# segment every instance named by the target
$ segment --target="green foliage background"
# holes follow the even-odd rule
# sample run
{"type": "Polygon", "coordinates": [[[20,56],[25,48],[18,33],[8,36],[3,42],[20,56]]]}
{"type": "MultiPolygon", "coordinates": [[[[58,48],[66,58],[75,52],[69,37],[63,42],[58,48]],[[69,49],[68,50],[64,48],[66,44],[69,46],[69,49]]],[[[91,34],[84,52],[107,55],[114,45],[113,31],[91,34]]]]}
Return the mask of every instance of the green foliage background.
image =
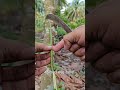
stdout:
{"type": "MultiPolygon", "coordinates": [[[[73,30],[79,26],[85,24],[85,3],[83,0],[82,2],[79,0],[73,0],[73,2],[71,3],[67,3],[67,1],[65,0],[58,0],[57,4],[57,8],[55,4],[55,6],[54,9],[55,7],[55,11],[56,12],[52,13],[56,15],[62,20],[73,30]]],[[[35,31],[38,33],[44,31],[44,26],[45,16],[45,12],[46,12],[44,8],[45,8],[44,5],[44,1],[40,0],[36,0],[36,6],[35,4],[36,8],[35,6],[36,10],[36,13],[35,11],[36,15],[35,26],[35,31]]],[[[56,30],[58,35],[62,35],[62,36],[66,34],[66,33],[61,27],[57,27],[56,30]]]]}

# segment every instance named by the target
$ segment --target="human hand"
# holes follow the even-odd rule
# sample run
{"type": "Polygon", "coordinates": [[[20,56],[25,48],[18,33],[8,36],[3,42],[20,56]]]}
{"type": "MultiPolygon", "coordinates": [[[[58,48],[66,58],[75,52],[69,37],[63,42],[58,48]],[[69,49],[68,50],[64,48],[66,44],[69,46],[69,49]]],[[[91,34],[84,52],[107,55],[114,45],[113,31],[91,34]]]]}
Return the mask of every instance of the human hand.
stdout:
{"type": "Polygon", "coordinates": [[[21,90],[22,88],[22,90],[26,88],[26,90],[30,89],[34,89],[34,85],[33,85],[35,74],[35,66],[34,68],[35,64],[34,59],[35,57],[34,48],[24,43],[18,42],[20,41],[11,40],[3,38],[0,38],[0,84],[2,84],[2,89],[5,90],[9,90],[15,88],[13,89],[18,89],[19,86],[19,90],[21,90]],[[5,65],[5,63],[9,63],[11,65],[5,65]],[[32,82],[29,82],[30,81],[32,82]],[[13,83],[14,82],[16,83],[13,83]],[[27,83],[28,82],[30,83],[27,83]]]}
{"type": "Polygon", "coordinates": [[[76,56],[84,58],[85,52],[85,26],[83,25],[79,27],[72,32],[64,36],[64,37],[57,45],[53,46],[53,50],[55,51],[59,51],[60,49],[64,47],[65,49],[70,51],[74,53],[76,56]]]}
{"type": "Polygon", "coordinates": [[[0,37],[0,64],[3,63],[10,63],[18,61],[25,61],[23,60],[27,61],[30,60],[34,60],[35,56],[34,52],[35,50],[35,48],[30,46],[31,45],[29,45],[25,43],[20,42],[15,40],[11,40],[0,37]]]}
{"type": "MultiPolygon", "coordinates": [[[[51,49],[51,47],[49,47],[43,44],[37,44],[36,43],[35,48],[28,45],[27,44],[18,42],[19,41],[9,40],[4,38],[0,38],[1,42],[0,47],[0,62],[3,63],[10,63],[18,61],[24,61],[33,60],[33,62],[35,57],[37,69],[35,70],[39,71],[39,76],[44,70],[45,72],[45,68],[43,66],[48,64],[50,62],[50,58],[49,53],[51,49]],[[35,56],[35,52],[42,52],[44,51],[48,52],[45,54],[36,54],[35,56]]],[[[38,75],[38,72],[37,73],[38,75]]]]}
{"type": "Polygon", "coordinates": [[[15,88],[14,87],[10,87],[11,83],[11,81],[15,81],[17,83],[13,83],[13,86],[16,86],[17,89],[17,86],[21,87],[21,89],[24,88],[32,88],[33,90],[34,86],[33,84],[35,76],[36,75],[40,75],[45,71],[45,67],[44,66],[48,64],[50,62],[50,58],[49,53],[52,47],[49,47],[43,44],[36,44],[35,48],[30,46],[26,44],[21,43],[13,40],[3,39],[5,38],[0,38],[1,42],[0,47],[0,64],[7,63],[11,63],[20,61],[24,61],[25,62],[29,60],[32,60],[32,62],[18,66],[6,67],[1,67],[0,65],[0,76],[1,80],[0,81],[0,85],[2,82],[2,85],[3,89],[8,90],[11,88],[15,88]],[[45,54],[39,54],[35,55],[35,52],[48,52],[45,54]],[[27,81],[31,81],[31,83],[29,83],[29,86],[31,87],[27,87],[28,83],[25,82],[27,81]],[[35,65],[34,58],[36,62],[36,71],[35,69],[35,65]],[[21,83],[19,86],[19,81],[21,81],[21,83]],[[6,82],[7,84],[9,86],[6,86],[6,82]],[[26,85],[27,86],[22,86],[22,85],[26,85]],[[6,76],[9,75],[9,77],[6,76]]]}
{"type": "Polygon", "coordinates": [[[107,73],[107,75],[110,81],[117,83],[120,83],[120,59],[119,61],[120,55],[120,27],[119,23],[120,19],[120,12],[117,11],[120,6],[117,4],[120,3],[120,0],[115,0],[117,1],[111,0],[109,0],[109,1],[97,8],[92,12],[86,16],[86,50],[86,61],[88,62],[92,62],[93,66],[97,69],[102,72],[107,73]]]}
{"type": "Polygon", "coordinates": [[[51,46],[47,46],[44,44],[38,43],[40,44],[36,44],[35,48],[35,52],[39,52],[37,53],[41,52],[45,52],[42,54],[36,54],[35,58],[36,64],[36,72],[35,70],[36,74],[37,75],[41,75],[46,69],[44,66],[50,63],[50,50],[53,48],[51,46]]]}

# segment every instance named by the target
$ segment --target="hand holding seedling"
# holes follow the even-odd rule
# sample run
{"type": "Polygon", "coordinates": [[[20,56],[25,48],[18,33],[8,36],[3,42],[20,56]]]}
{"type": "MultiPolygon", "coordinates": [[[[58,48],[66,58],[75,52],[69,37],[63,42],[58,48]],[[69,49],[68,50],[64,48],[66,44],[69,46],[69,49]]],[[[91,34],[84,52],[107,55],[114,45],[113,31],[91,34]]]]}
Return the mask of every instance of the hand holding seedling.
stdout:
{"type": "Polygon", "coordinates": [[[77,56],[83,56],[85,52],[84,47],[86,47],[86,62],[91,62],[94,67],[98,70],[107,74],[108,77],[111,82],[120,83],[120,27],[119,23],[120,19],[120,12],[118,12],[118,7],[120,7],[119,2],[120,4],[120,0],[116,0],[116,2],[113,1],[115,0],[111,0],[107,3],[100,6],[102,7],[95,8],[97,9],[95,10],[86,16],[86,30],[85,32],[85,28],[81,28],[84,26],[78,28],[72,32],[64,36],[63,40],[58,43],[57,45],[53,46],[53,50],[55,51],[59,51],[60,49],[64,47],[64,48],[69,50],[75,54],[77,56]],[[86,46],[85,44],[86,41],[86,46]],[[86,34],[86,38],[85,36],[86,34]]]}
{"type": "Polygon", "coordinates": [[[85,52],[85,26],[84,25],[77,28],[78,29],[72,30],[74,31],[70,33],[64,36],[64,37],[57,45],[53,46],[53,50],[56,51],[58,51],[64,47],[65,49],[70,51],[74,53],[76,56],[84,58],[85,52]]]}
{"type": "Polygon", "coordinates": [[[11,63],[15,62],[22,61],[26,62],[30,60],[34,60],[32,62],[27,64],[19,65],[17,67],[14,65],[15,67],[13,68],[8,66],[7,69],[3,67],[2,68],[2,72],[0,68],[0,74],[2,74],[5,76],[1,79],[8,81],[6,80],[10,80],[14,78],[12,77],[19,77],[21,78],[15,78],[16,81],[16,79],[18,80],[23,78],[25,77],[27,77],[25,78],[34,76],[34,74],[39,75],[45,71],[45,67],[44,66],[48,64],[49,62],[50,64],[50,58],[49,53],[51,49],[51,47],[49,47],[43,44],[36,44],[35,48],[30,46],[26,44],[21,43],[17,41],[7,39],[3,38],[0,38],[0,64],[11,63]],[[26,72],[25,73],[25,74],[12,74],[12,73],[10,74],[8,79],[5,77],[7,75],[8,71],[15,73],[15,71],[20,71],[18,70],[26,72]],[[48,53],[44,54],[36,54],[35,56],[35,52],[43,52],[45,51],[48,53]],[[36,72],[34,72],[34,68],[35,64],[34,59],[36,60],[36,72]],[[25,76],[28,75],[26,76],[28,77],[25,76]]]}
{"type": "Polygon", "coordinates": [[[29,45],[18,41],[12,40],[7,39],[3,38],[0,37],[0,64],[3,63],[9,63],[19,61],[30,60],[34,59],[35,55],[34,57],[34,48],[29,46],[29,45]]]}
{"type": "Polygon", "coordinates": [[[86,61],[91,62],[92,62],[93,66],[97,69],[102,72],[107,73],[109,79],[113,82],[120,83],[120,22],[120,12],[118,12],[118,8],[120,8],[120,5],[117,3],[120,3],[120,0],[115,0],[117,1],[111,0],[107,0],[109,1],[97,8],[92,12],[86,16],[86,58],[87,56],[86,61]]]}
{"type": "Polygon", "coordinates": [[[35,48],[35,52],[42,52],[44,53],[39,53],[35,55],[36,65],[36,75],[40,75],[41,74],[46,70],[44,66],[50,63],[50,52],[52,47],[51,46],[47,46],[43,44],[39,43],[40,44],[36,44],[35,48]]]}
{"type": "Polygon", "coordinates": [[[34,70],[35,63],[34,62],[35,55],[34,51],[35,49],[29,45],[18,41],[12,40],[7,39],[0,37],[0,66],[1,64],[0,69],[0,85],[2,82],[2,86],[3,90],[8,90],[12,88],[16,88],[19,87],[22,88],[20,89],[27,88],[28,83],[26,83],[26,81],[29,82],[28,79],[29,81],[30,79],[31,83],[29,83],[30,88],[34,88],[32,81],[33,81],[34,82],[35,71],[34,70]],[[11,84],[11,80],[12,82],[16,82],[11,84]],[[20,84],[19,82],[21,82],[21,86],[20,84]],[[13,86],[15,87],[11,87],[11,85],[13,86]],[[6,85],[7,83],[7,87],[6,85]]]}

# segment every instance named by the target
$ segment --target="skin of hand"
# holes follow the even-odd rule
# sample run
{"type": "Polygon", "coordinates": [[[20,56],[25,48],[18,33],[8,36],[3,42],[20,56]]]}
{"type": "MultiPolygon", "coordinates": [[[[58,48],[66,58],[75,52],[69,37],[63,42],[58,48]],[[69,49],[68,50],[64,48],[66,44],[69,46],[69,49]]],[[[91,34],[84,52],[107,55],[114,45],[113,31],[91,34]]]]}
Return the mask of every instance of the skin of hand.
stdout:
{"type": "Polygon", "coordinates": [[[35,73],[36,71],[35,75],[40,75],[47,69],[43,66],[45,66],[50,63],[50,50],[53,48],[51,46],[47,46],[43,44],[39,43],[40,44],[36,44],[35,49],[36,51],[34,52],[46,52],[42,54],[36,54],[35,56],[36,66],[36,70],[35,73]]]}
{"type": "Polygon", "coordinates": [[[83,25],[79,27],[74,30],[72,31],[74,32],[69,33],[63,37],[63,38],[59,43],[52,47],[52,48],[54,51],[58,51],[64,47],[64,49],[68,50],[75,54],[76,56],[81,57],[83,58],[81,59],[85,58],[85,26],[83,25]]]}
{"type": "Polygon", "coordinates": [[[120,3],[120,0],[108,0],[110,1],[106,2],[87,15],[86,16],[86,51],[86,62],[92,62],[93,66],[98,70],[104,73],[107,73],[107,75],[110,81],[116,83],[120,83],[120,27],[119,23],[120,19],[120,12],[118,12],[118,8],[120,8],[120,5],[117,3],[120,3]]]}
{"type": "Polygon", "coordinates": [[[35,75],[40,75],[46,70],[44,66],[50,63],[50,57],[49,53],[52,47],[44,45],[45,44],[37,43],[35,46],[35,48],[28,45],[24,43],[19,42],[14,40],[4,39],[6,38],[0,38],[1,43],[0,46],[0,64],[5,63],[10,63],[18,61],[22,61],[33,60],[33,62],[35,58],[36,66],[36,70],[35,75]],[[45,54],[35,54],[35,52],[48,52],[45,54]]]}

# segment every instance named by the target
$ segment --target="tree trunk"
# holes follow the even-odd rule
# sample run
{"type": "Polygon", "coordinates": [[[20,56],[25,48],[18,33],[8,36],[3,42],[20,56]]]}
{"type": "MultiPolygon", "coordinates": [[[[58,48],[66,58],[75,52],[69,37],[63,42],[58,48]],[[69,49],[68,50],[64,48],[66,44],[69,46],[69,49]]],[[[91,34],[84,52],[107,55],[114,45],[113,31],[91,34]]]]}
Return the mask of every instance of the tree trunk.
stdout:
{"type": "MultiPolygon", "coordinates": [[[[45,9],[45,13],[46,15],[44,16],[47,16],[47,14],[54,14],[56,10],[55,1],[53,0],[45,0],[44,3],[45,9]]],[[[55,33],[55,28],[51,28],[52,26],[53,24],[54,26],[54,22],[49,20],[46,20],[45,23],[45,34],[44,39],[45,37],[44,42],[46,44],[48,44],[50,42],[49,33],[49,29],[52,29],[52,32],[55,33]]]]}

